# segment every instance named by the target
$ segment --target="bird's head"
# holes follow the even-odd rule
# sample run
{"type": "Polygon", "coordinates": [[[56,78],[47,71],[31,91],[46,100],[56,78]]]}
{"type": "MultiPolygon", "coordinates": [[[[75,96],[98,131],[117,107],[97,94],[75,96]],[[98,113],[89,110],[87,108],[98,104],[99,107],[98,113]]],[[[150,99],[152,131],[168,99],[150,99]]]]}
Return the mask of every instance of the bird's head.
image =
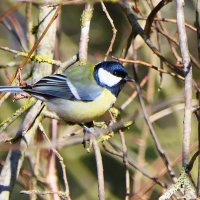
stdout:
{"type": "Polygon", "coordinates": [[[120,63],[116,61],[105,61],[100,63],[99,63],[95,66],[94,71],[94,77],[98,85],[99,85],[102,87],[104,87],[111,91],[115,96],[119,96],[118,95],[124,85],[127,81],[133,82],[134,80],[130,77],[129,77],[127,72],[123,65],[120,63]]]}

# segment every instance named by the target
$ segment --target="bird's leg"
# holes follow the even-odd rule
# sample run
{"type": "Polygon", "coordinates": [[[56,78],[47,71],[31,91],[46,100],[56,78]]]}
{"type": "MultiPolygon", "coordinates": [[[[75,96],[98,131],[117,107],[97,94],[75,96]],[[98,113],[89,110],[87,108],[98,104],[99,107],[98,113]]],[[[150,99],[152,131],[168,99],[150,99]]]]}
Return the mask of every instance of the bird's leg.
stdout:
{"type": "Polygon", "coordinates": [[[27,85],[25,81],[23,80],[21,72],[21,68],[18,68],[16,75],[16,79],[17,78],[19,82],[19,86],[26,86],[27,85]]]}
{"type": "Polygon", "coordinates": [[[89,123],[81,124],[80,125],[83,129],[84,130],[83,133],[84,131],[83,141],[82,143],[84,147],[85,148],[89,151],[90,151],[91,145],[91,135],[94,135],[95,137],[95,132],[93,126],[94,128],[94,126],[93,122],[87,122],[89,123]]]}

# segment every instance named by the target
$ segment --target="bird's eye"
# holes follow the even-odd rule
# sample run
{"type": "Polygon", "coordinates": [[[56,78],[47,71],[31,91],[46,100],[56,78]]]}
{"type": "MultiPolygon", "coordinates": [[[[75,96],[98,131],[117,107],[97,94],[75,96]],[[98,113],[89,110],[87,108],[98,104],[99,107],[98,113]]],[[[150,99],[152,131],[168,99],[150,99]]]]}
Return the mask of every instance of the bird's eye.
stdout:
{"type": "Polygon", "coordinates": [[[116,71],[115,72],[114,70],[113,75],[118,76],[120,76],[120,72],[116,71]]]}

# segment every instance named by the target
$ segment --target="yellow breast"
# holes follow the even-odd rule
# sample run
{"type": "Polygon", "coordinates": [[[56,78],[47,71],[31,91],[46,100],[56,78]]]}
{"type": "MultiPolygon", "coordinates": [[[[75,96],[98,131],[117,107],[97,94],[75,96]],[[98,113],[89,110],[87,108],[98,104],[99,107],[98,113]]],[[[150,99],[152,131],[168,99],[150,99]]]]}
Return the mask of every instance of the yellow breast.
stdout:
{"type": "Polygon", "coordinates": [[[49,103],[48,104],[49,109],[55,112],[63,119],[68,122],[79,123],[83,123],[92,121],[101,116],[115,103],[116,99],[116,98],[109,90],[105,89],[104,89],[101,95],[97,97],[94,101],[86,102],[77,101],[73,101],[61,99],[57,99],[55,102],[53,101],[49,103]]]}

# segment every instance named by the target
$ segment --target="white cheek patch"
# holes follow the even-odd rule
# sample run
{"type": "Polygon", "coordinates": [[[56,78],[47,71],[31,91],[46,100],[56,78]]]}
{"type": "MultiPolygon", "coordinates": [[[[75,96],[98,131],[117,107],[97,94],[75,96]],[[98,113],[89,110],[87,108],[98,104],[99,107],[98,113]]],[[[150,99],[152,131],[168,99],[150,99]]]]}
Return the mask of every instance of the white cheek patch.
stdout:
{"type": "Polygon", "coordinates": [[[116,76],[110,73],[102,68],[100,68],[98,72],[99,80],[100,82],[110,87],[111,87],[119,83],[122,79],[122,78],[116,76]]]}

